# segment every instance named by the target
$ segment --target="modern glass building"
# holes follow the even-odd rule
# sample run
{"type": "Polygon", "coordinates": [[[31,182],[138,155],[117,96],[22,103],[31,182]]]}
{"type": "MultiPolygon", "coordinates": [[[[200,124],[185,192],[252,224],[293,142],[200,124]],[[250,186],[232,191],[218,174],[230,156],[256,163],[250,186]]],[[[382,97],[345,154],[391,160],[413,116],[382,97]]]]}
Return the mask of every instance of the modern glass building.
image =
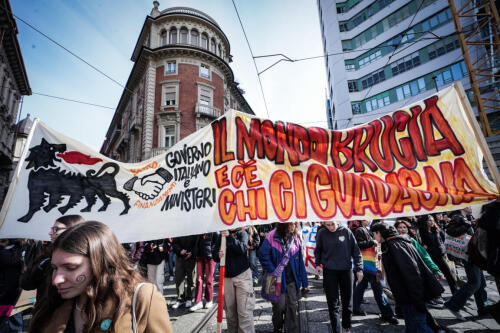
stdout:
{"type": "MultiPolygon", "coordinates": [[[[317,0],[328,81],[330,107],[326,114],[333,116],[332,129],[340,129],[350,127],[363,123],[426,97],[460,79],[471,100],[472,95],[467,72],[462,53],[447,0],[349,0],[345,1],[317,0]]],[[[468,22],[461,21],[465,31],[474,27],[478,24],[471,18],[468,22]]],[[[473,61],[477,58],[480,52],[469,51],[473,61]]],[[[456,0],[456,7],[461,6],[461,0],[456,0]]]]}

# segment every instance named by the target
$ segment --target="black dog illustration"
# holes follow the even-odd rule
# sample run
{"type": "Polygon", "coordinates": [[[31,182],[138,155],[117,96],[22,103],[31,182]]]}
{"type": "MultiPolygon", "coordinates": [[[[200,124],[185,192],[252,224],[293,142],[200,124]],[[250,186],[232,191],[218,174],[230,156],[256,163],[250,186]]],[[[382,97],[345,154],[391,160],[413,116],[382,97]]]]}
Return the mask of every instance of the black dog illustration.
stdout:
{"type": "Polygon", "coordinates": [[[114,197],[120,199],[123,203],[125,207],[120,215],[127,214],[130,207],[129,201],[129,197],[125,194],[117,190],[116,183],[114,178],[119,170],[118,164],[112,162],[104,163],[97,173],[95,170],[88,170],[85,175],[78,173],[69,172],[62,170],[54,164],[54,161],[62,161],[56,157],[56,154],[66,152],[66,144],[51,144],[42,138],[41,144],[30,149],[30,154],[25,160],[29,162],[25,169],[35,168],[30,172],[28,181],[29,199],[29,212],[25,215],[17,220],[21,222],[28,222],[39,209],[43,208],[47,212],[59,205],[65,196],[69,196],[68,203],[64,206],[57,209],[63,214],[76,205],[85,197],[87,206],[80,211],[88,213],[96,202],[98,196],[104,204],[98,211],[105,211],[111,201],[108,197],[114,197]],[[48,196],[49,201],[47,205],[43,207],[45,200],[48,196]]]}

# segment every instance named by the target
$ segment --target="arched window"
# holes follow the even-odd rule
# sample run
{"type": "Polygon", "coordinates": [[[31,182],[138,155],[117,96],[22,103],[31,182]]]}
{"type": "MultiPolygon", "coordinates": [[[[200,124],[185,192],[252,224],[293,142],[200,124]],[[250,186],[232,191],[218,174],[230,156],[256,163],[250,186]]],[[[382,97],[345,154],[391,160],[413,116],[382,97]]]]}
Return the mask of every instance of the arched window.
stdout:
{"type": "Polygon", "coordinates": [[[215,39],[212,38],[210,42],[210,51],[215,54],[216,52],[216,44],[215,39]]]}
{"type": "Polygon", "coordinates": [[[206,33],[202,33],[201,36],[201,47],[208,50],[208,35],[206,33]]]}
{"type": "Polygon", "coordinates": [[[218,46],[218,53],[217,53],[220,57],[222,55],[220,43],[218,46]]]}
{"type": "Polygon", "coordinates": [[[195,46],[199,46],[199,35],[198,31],[193,29],[192,31],[191,29],[191,45],[195,46]]]}
{"type": "Polygon", "coordinates": [[[174,26],[172,29],[171,27],[170,34],[170,44],[177,44],[177,30],[174,26]]]}
{"type": "Polygon", "coordinates": [[[160,34],[160,46],[163,46],[167,44],[167,34],[166,30],[163,29],[160,34]]]}
{"type": "Polygon", "coordinates": [[[183,44],[187,44],[188,42],[188,32],[187,28],[183,27],[180,30],[180,43],[183,44]]]}

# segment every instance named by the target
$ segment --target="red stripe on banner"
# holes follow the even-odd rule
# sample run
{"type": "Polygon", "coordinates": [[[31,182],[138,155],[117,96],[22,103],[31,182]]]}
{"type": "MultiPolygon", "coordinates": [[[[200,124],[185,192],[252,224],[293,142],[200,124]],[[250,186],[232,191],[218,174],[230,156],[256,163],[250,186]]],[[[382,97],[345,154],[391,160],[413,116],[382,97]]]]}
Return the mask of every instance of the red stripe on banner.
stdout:
{"type": "Polygon", "coordinates": [[[102,159],[98,158],[94,158],[89,155],[86,155],[81,153],[77,151],[69,151],[71,152],[61,153],[57,154],[58,157],[62,158],[66,162],[72,164],[78,164],[93,165],[99,162],[102,162],[102,159]]]}

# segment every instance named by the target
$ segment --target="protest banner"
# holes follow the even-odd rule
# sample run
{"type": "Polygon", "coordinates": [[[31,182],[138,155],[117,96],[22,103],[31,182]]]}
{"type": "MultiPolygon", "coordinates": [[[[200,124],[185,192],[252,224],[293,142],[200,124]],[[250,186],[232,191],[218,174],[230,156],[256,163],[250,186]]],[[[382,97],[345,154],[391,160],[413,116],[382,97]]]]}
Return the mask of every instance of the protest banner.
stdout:
{"type": "MultiPolygon", "coordinates": [[[[495,200],[498,195],[498,187],[486,177],[482,165],[483,155],[491,165],[491,157],[479,134],[468,103],[463,97],[463,87],[455,85],[416,103],[362,125],[343,130],[331,130],[263,119],[236,111],[228,112],[204,128],[183,139],[165,153],[139,163],[122,163],[103,156],[84,145],[51,129],[39,121],[35,122],[0,214],[0,237],[21,237],[47,239],[47,231],[56,218],[64,214],[81,214],[85,219],[102,221],[110,226],[122,242],[154,239],[204,233],[256,224],[262,224],[280,221],[312,221],[391,218],[451,210],[495,200]]],[[[493,166],[492,172],[495,176],[499,172],[493,166]]]]}
{"type": "Polygon", "coordinates": [[[311,227],[306,227],[302,229],[303,254],[304,262],[307,273],[313,274],[317,274],[316,269],[315,258],[314,251],[316,247],[316,237],[318,226],[319,225],[315,225],[311,227]]]}

